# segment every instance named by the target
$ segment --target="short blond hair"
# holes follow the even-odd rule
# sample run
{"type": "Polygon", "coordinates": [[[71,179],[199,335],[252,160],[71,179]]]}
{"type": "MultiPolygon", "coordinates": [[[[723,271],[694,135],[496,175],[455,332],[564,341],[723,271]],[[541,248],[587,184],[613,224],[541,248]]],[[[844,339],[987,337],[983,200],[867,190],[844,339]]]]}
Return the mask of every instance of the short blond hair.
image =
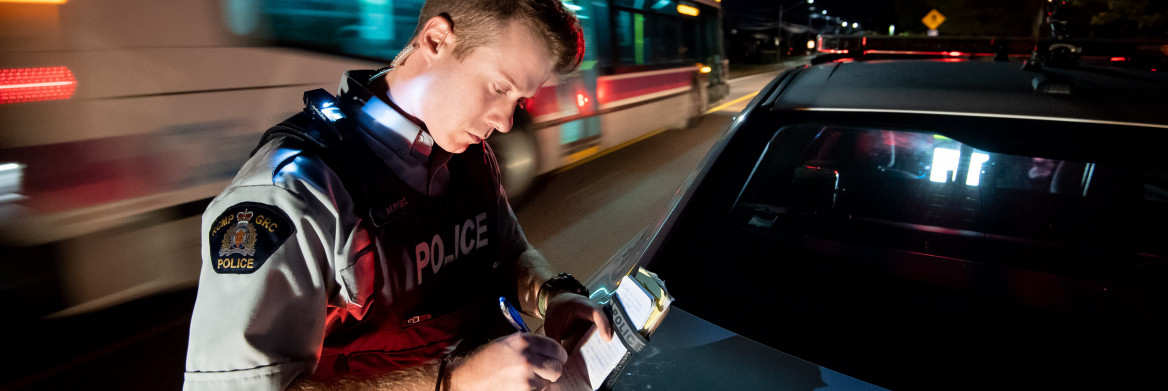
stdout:
{"type": "Polygon", "coordinates": [[[451,23],[453,32],[459,41],[454,53],[457,59],[462,60],[475,48],[497,42],[501,37],[501,32],[508,23],[518,22],[527,26],[543,41],[553,63],[553,70],[558,74],[570,73],[580,66],[584,53],[584,38],[578,19],[573,12],[567,9],[560,0],[427,0],[421,10],[418,26],[413,35],[416,39],[427,21],[436,16],[443,16],[451,23]]]}

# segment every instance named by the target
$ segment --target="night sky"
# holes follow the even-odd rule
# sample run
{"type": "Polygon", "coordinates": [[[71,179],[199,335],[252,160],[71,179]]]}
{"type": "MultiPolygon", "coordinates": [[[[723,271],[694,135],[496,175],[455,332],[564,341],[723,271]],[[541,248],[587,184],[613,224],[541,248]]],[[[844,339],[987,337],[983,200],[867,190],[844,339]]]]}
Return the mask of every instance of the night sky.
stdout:
{"type": "MultiPolygon", "coordinates": [[[[792,9],[795,4],[805,3],[806,0],[723,0],[724,22],[727,26],[733,25],[748,29],[764,27],[768,24],[772,27],[778,16],[778,7],[780,3],[788,10],[784,14],[784,20],[789,23],[806,24],[808,5],[804,4],[792,9]]],[[[815,0],[814,6],[817,12],[827,10],[828,16],[841,18],[849,23],[858,22],[867,29],[886,31],[889,24],[896,24],[895,0],[815,0]]]]}

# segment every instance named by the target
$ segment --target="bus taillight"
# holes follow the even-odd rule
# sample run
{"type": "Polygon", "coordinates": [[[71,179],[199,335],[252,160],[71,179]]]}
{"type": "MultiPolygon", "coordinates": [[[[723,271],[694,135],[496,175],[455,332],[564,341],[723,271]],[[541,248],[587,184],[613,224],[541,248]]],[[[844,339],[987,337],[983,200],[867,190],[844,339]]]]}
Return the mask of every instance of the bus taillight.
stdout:
{"type": "Polygon", "coordinates": [[[73,74],[67,67],[61,66],[57,67],[27,68],[0,69],[0,104],[69,99],[74,93],[76,89],[76,81],[73,74]]]}

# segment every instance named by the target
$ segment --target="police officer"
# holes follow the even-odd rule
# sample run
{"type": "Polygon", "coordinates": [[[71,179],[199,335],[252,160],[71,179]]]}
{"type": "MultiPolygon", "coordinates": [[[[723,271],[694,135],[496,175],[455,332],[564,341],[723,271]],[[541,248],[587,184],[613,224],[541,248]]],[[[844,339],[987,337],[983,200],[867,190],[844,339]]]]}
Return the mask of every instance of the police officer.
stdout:
{"type": "Polygon", "coordinates": [[[585,48],[577,19],[557,0],[428,0],[411,43],[384,71],[347,71],[338,96],[306,94],[307,110],[272,129],[227,189],[212,201],[203,216],[203,263],[190,335],[184,389],[316,389],[336,387],[410,389],[538,389],[557,379],[567,355],[561,344],[594,323],[606,340],[612,334],[601,308],[587,299],[584,287],[568,274],[553,275],[543,257],[528,244],[503,193],[496,160],[485,140],[494,132],[509,132],[514,109],[555,73],[566,74],[578,66],[585,48]],[[526,313],[543,318],[547,336],[519,332],[496,338],[493,326],[499,318],[498,296],[509,296],[526,313]]]}

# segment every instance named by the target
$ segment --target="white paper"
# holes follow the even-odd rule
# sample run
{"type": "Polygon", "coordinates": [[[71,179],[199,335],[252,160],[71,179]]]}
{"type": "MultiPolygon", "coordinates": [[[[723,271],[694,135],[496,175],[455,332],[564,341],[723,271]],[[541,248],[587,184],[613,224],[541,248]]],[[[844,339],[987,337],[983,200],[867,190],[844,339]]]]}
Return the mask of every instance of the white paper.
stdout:
{"type": "Polygon", "coordinates": [[[605,342],[594,325],[587,338],[583,341],[578,351],[571,354],[567,363],[565,364],[563,374],[550,389],[554,391],[577,391],[598,390],[603,382],[616,367],[628,351],[615,334],[610,341],[605,342]]]}
{"type": "MultiPolygon", "coordinates": [[[[553,391],[579,391],[598,390],[604,381],[629,351],[615,334],[610,341],[605,342],[594,325],[588,335],[581,343],[579,349],[571,354],[561,377],[549,388],[553,391]]],[[[624,276],[615,293],[619,298],[625,312],[638,328],[644,327],[653,311],[655,302],[646,290],[629,276],[624,276]]]]}
{"type": "Polygon", "coordinates": [[[615,293],[619,298],[630,320],[639,329],[643,328],[651,315],[654,308],[655,302],[649,294],[635,281],[630,277],[626,275],[618,286],[615,293]]]}

